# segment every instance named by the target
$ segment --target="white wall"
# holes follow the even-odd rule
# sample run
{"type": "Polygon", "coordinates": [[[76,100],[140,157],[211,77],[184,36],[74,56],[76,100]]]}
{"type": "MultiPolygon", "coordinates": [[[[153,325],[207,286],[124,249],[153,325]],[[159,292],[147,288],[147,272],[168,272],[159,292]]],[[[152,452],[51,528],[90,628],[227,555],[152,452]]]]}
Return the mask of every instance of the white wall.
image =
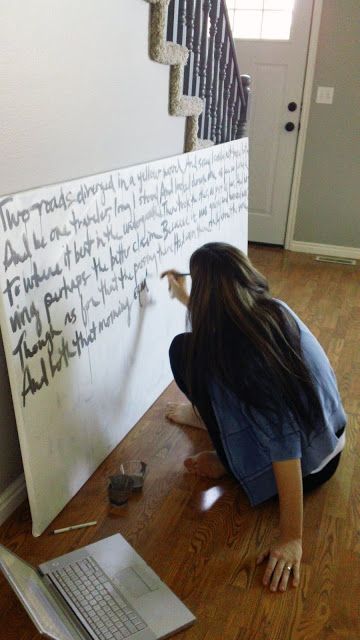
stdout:
{"type": "Polygon", "coordinates": [[[360,249],[360,218],[359,214],[360,192],[360,146],[359,142],[360,112],[360,40],[359,36],[360,10],[359,0],[324,0],[323,5],[314,79],[313,92],[302,172],[294,237],[294,241],[360,249]],[[334,100],[332,105],[315,103],[316,93],[318,85],[334,87],[334,100]]]}
{"type": "MultiPolygon", "coordinates": [[[[0,84],[1,88],[0,111],[0,196],[47,184],[58,182],[177,154],[183,151],[184,119],[168,116],[169,68],[152,62],[148,56],[149,5],[143,0],[53,0],[0,0],[0,84]]],[[[6,373],[0,353],[0,495],[22,470],[6,373]]]]}

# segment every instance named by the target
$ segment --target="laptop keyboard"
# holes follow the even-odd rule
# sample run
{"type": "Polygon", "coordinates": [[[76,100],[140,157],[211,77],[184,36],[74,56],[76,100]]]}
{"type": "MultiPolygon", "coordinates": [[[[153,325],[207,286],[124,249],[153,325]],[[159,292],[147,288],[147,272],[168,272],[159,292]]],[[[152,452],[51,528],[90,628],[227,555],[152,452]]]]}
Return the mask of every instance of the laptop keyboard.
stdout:
{"type": "Polygon", "coordinates": [[[50,575],[57,587],[83,624],[94,640],[123,640],[146,628],[146,624],[123,597],[114,587],[107,576],[92,557],[88,557],[78,561],[59,570],[53,571],[50,575]]]}

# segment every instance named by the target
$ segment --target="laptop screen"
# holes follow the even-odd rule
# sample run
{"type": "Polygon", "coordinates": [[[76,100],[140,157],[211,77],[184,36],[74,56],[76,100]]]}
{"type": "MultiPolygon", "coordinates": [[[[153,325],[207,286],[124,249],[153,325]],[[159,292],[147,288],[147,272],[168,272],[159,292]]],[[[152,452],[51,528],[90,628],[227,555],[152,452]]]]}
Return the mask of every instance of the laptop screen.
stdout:
{"type": "Polygon", "coordinates": [[[57,640],[71,640],[82,637],[76,631],[70,621],[65,621],[65,617],[56,601],[34,568],[20,559],[2,545],[0,545],[0,567],[4,575],[24,606],[39,632],[57,640]]]}

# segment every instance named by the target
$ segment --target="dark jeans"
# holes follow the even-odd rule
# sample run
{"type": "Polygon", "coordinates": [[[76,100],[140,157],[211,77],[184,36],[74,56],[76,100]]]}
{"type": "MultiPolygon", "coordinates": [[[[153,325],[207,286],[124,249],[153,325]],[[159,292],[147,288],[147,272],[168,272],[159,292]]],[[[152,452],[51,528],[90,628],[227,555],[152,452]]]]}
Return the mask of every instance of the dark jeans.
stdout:
{"type": "MultiPolygon", "coordinates": [[[[191,398],[186,383],[186,350],[188,338],[188,334],[184,333],[176,336],[172,342],[169,350],[170,364],[176,384],[192,404],[194,404],[207,428],[208,432],[218,456],[226,469],[231,473],[221,439],[217,420],[213,410],[210,398],[207,392],[203,388],[201,398],[194,390],[191,398]]],[[[303,488],[304,492],[311,491],[325,482],[335,473],[340,460],[341,452],[330,461],[322,470],[316,473],[303,477],[303,488]]],[[[345,426],[337,434],[338,438],[344,432],[345,426]]]]}
{"type": "Polygon", "coordinates": [[[196,406],[198,413],[205,424],[217,454],[225,468],[231,473],[223,447],[217,421],[212,406],[211,401],[206,389],[202,389],[201,397],[194,389],[191,397],[185,380],[186,374],[186,350],[188,335],[187,333],[176,335],[172,342],[169,351],[170,364],[176,384],[192,404],[196,406]]]}
{"type": "MultiPolygon", "coordinates": [[[[305,493],[312,490],[324,483],[332,477],[336,470],[338,466],[341,455],[341,451],[331,460],[327,464],[323,469],[316,473],[310,474],[304,477],[303,478],[303,489],[305,493]]],[[[345,425],[341,430],[336,433],[337,437],[341,436],[345,429],[345,425]]]]}

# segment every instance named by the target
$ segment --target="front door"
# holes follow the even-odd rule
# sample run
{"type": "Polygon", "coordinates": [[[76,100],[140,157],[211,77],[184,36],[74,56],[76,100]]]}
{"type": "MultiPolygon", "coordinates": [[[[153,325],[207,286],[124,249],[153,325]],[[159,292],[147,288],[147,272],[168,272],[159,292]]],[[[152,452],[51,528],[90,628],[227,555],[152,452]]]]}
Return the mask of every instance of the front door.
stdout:
{"type": "Polygon", "coordinates": [[[249,240],[253,241],[283,245],[285,235],[300,118],[303,88],[310,31],[313,0],[227,0],[230,18],[233,22],[233,30],[240,72],[251,76],[250,118],[249,129],[250,164],[249,169],[249,240]]]}

